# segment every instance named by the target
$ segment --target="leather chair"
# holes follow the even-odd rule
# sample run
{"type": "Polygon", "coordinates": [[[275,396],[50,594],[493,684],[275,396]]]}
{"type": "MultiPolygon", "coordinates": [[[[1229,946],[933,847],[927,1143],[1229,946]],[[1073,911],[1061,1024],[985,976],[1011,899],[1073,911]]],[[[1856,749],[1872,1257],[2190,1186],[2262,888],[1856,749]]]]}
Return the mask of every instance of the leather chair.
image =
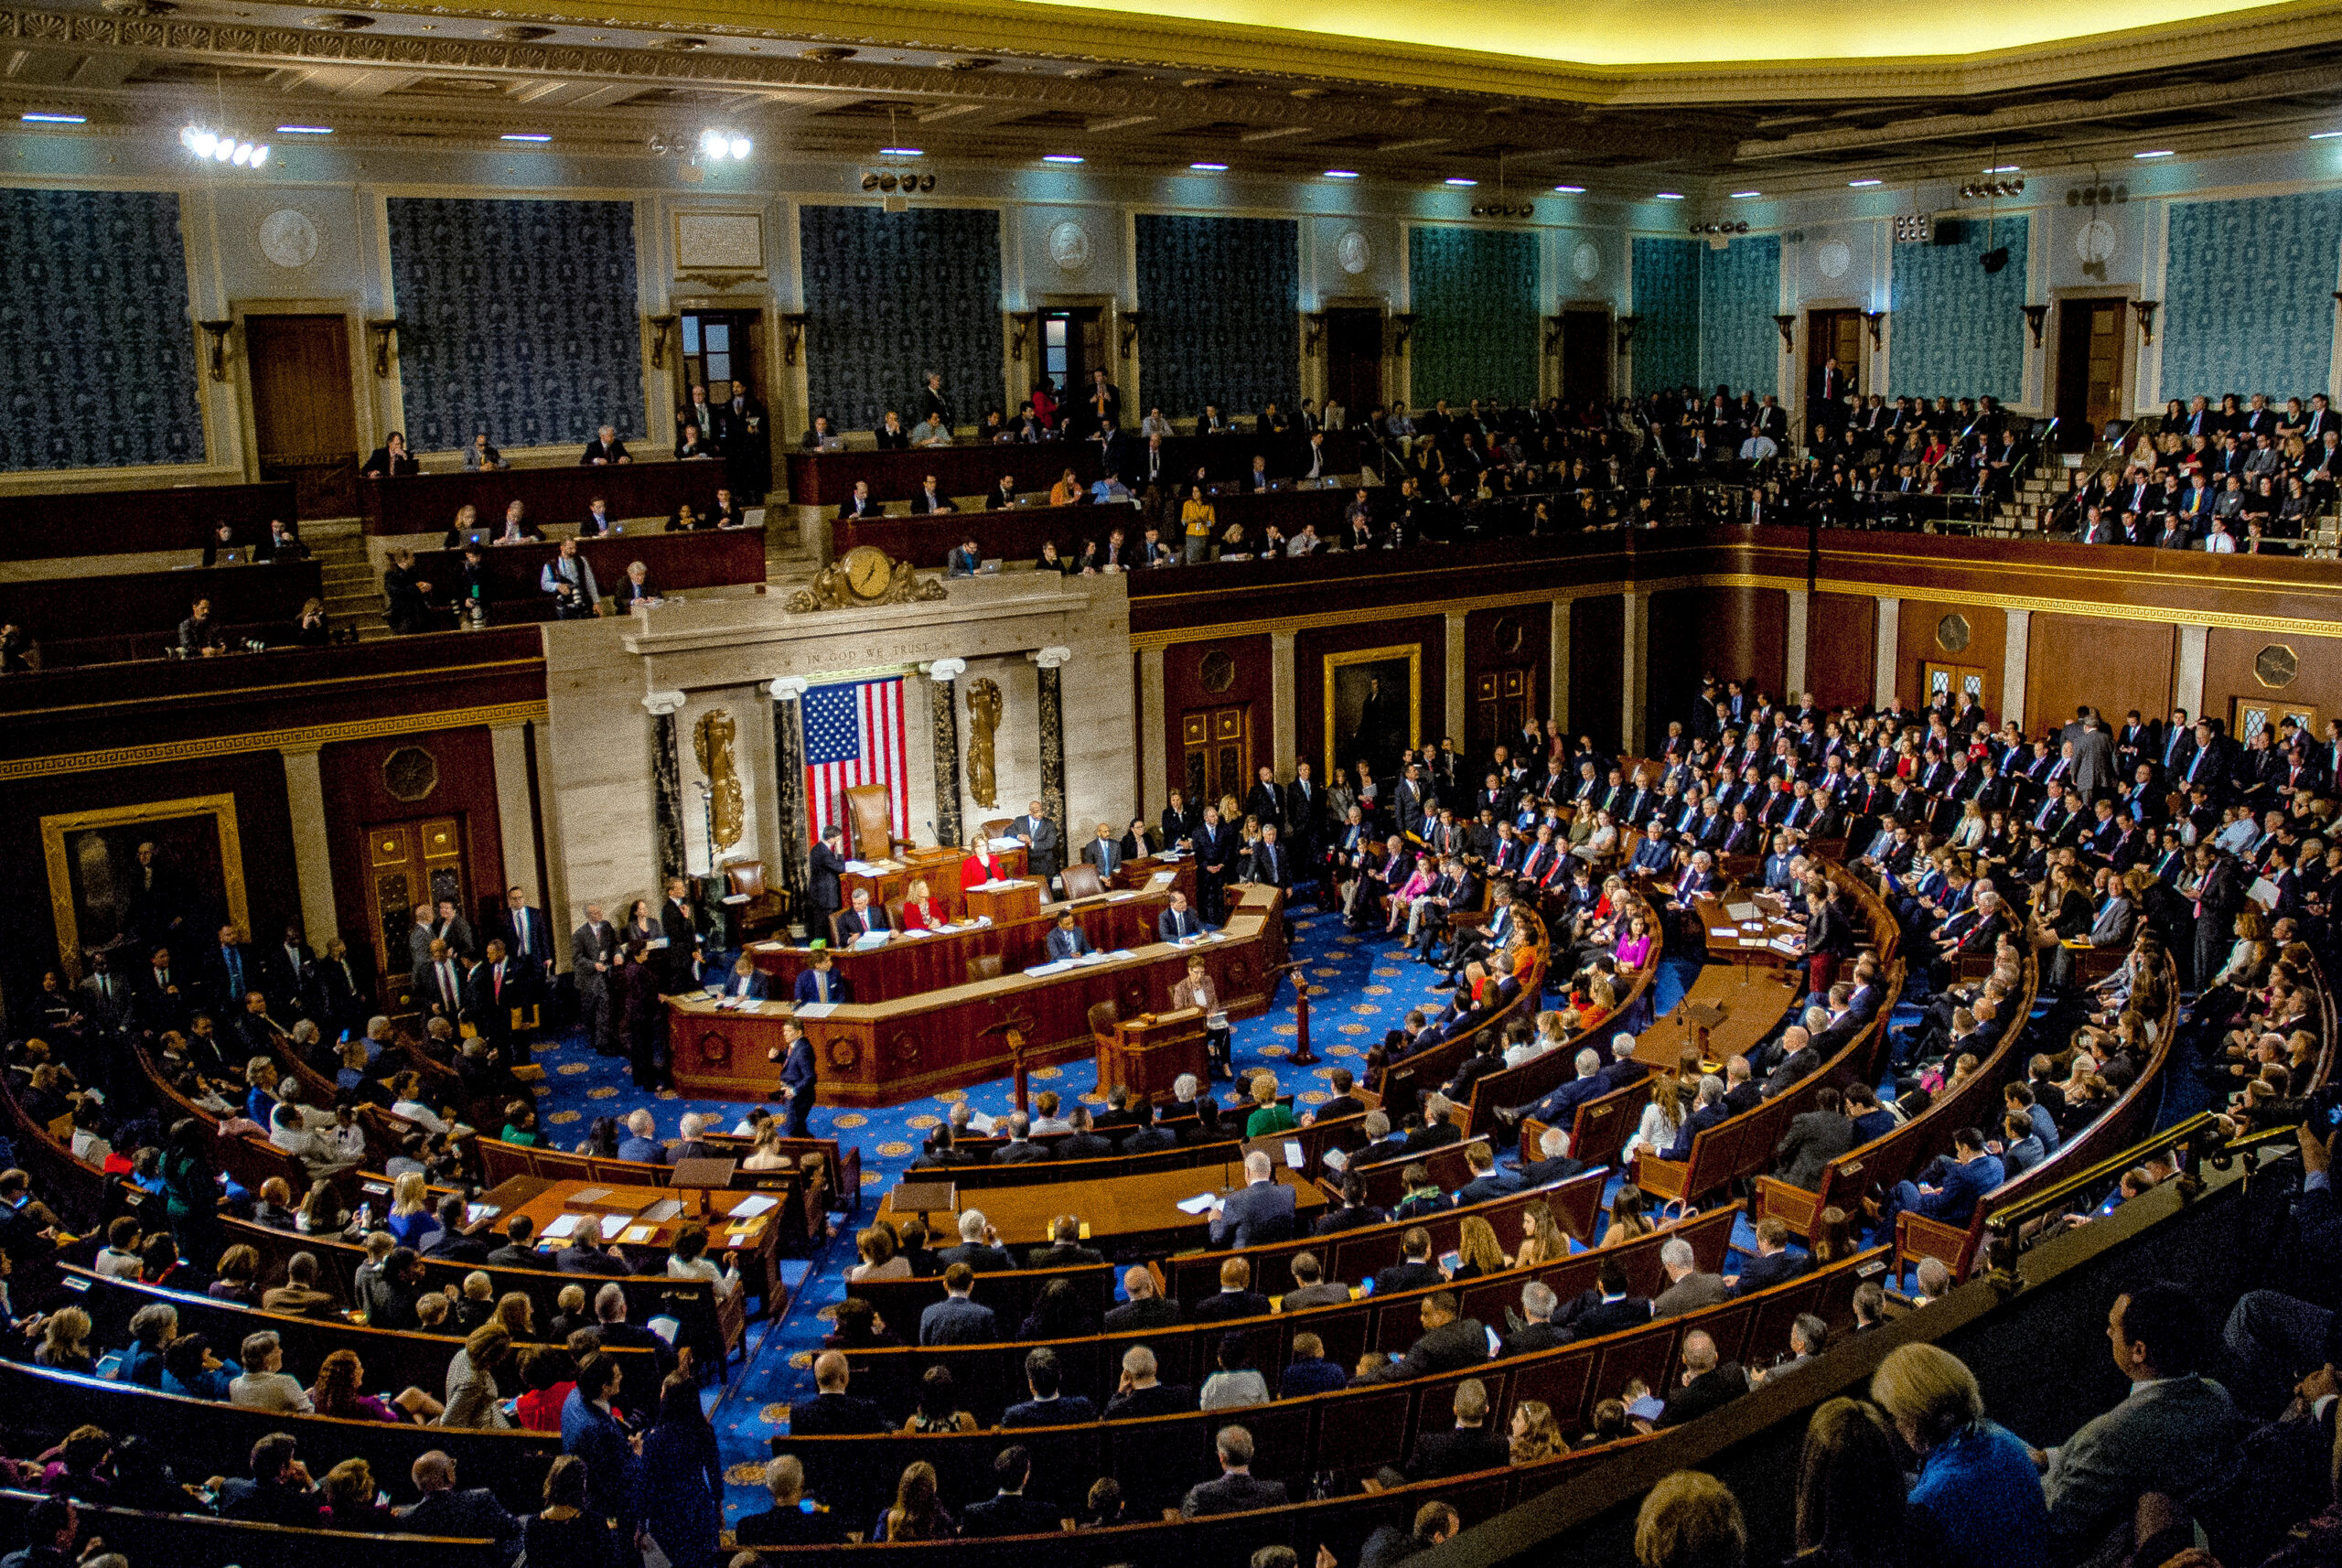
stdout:
{"type": "Polygon", "coordinates": [[[734,912],[738,937],[744,941],[760,938],[778,929],[786,919],[790,899],[786,891],[768,886],[764,863],[759,860],[726,862],[719,868],[729,892],[724,901],[734,912]],[[733,899],[745,900],[735,905],[733,899]]]}
{"type": "Polygon", "coordinates": [[[1100,897],[1106,890],[1096,867],[1088,862],[1077,862],[1064,867],[1060,874],[1063,890],[1067,900],[1100,897]]]}
{"type": "Polygon", "coordinates": [[[966,979],[971,983],[1000,978],[1003,972],[1003,959],[998,954],[986,954],[969,959],[966,963],[966,979]]]}
{"type": "Polygon", "coordinates": [[[1114,1029],[1120,1019],[1119,1008],[1112,1000],[1094,1004],[1088,1009],[1087,1021],[1093,1037],[1102,1040],[1112,1040],[1114,1036],[1114,1029]]]}
{"type": "Polygon", "coordinates": [[[995,840],[1004,837],[1015,820],[1013,817],[988,820],[980,825],[987,839],[995,840]]]}
{"type": "Polygon", "coordinates": [[[898,843],[907,849],[909,842],[895,840],[892,833],[892,796],[890,787],[884,785],[852,786],[843,792],[855,858],[866,860],[883,860],[894,857],[898,843]]]}

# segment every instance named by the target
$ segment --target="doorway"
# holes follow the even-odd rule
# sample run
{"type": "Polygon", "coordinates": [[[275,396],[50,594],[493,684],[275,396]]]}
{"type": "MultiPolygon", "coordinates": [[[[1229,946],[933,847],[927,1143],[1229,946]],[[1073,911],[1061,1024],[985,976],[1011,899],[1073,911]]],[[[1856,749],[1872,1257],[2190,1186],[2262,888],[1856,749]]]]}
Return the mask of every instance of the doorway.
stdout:
{"type": "Polygon", "coordinates": [[[1814,424],[1824,423],[1822,410],[1852,391],[1862,391],[1861,368],[1864,324],[1859,309],[1809,310],[1807,317],[1807,353],[1802,420],[1792,444],[1810,436],[1814,424]],[[1836,361],[1838,378],[1832,387],[1825,388],[1824,378],[1832,359],[1836,361]]]}
{"type": "Polygon", "coordinates": [[[2130,307],[2124,297],[2068,299],[2059,304],[2057,364],[2054,412],[2058,422],[2057,445],[2063,450],[2087,450],[2122,412],[2126,325],[2130,307]]]}
{"type": "Polygon", "coordinates": [[[468,921],[478,918],[471,902],[464,845],[464,822],[458,815],[370,825],[367,863],[375,918],[371,921],[382,1005],[403,1010],[414,968],[409,936],[415,904],[450,899],[468,921]]]}
{"type": "Polygon", "coordinates": [[[1326,369],[1326,401],[1342,404],[1351,425],[1360,424],[1383,401],[1383,313],[1379,307],[1331,308],[1327,314],[1325,339],[1326,369]]]}
{"type": "Polygon", "coordinates": [[[759,328],[760,312],[753,309],[685,312],[680,317],[682,349],[679,369],[684,380],[677,400],[679,408],[688,408],[692,385],[706,386],[711,405],[725,403],[730,397],[729,382],[736,380],[744,382],[754,395],[758,385],[754,353],[759,328]]]}
{"type": "Polygon", "coordinates": [[[1111,381],[1113,373],[1105,351],[1102,310],[1100,306],[1044,307],[1039,313],[1042,371],[1052,383],[1058,402],[1063,405],[1080,389],[1088,389],[1093,369],[1107,368],[1111,381]]]}
{"type": "Polygon", "coordinates": [[[1595,404],[1607,403],[1611,390],[1611,349],[1612,321],[1607,310],[1573,309],[1563,311],[1561,328],[1561,388],[1564,405],[1574,411],[1595,404]]]}
{"type": "Polygon", "coordinates": [[[1985,700],[1985,673],[1982,669],[1926,660],[1923,664],[1922,706],[1954,708],[1962,695],[1982,707],[1985,700]]]}
{"type": "Polygon", "coordinates": [[[1534,671],[1527,667],[1484,671],[1474,677],[1469,736],[1472,756],[1489,757],[1497,744],[1506,744],[1516,748],[1530,714],[1534,688],[1534,671]]]}
{"type": "Polygon", "coordinates": [[[242,321],[252,396],[260,478],[295,484],[297,512],[304,519],[355,516],[357,510],[357,466],[359,457],[347,319],[339,314],[248,316],[242,321]]]}
{"type": "Polygon", "coordinates": [[[1187,800],[1198,811],[1229,796],[1243,800],[1254,779],[1248,703],[1190,711],[1183,715],[1181,785],[1187,800]]]}

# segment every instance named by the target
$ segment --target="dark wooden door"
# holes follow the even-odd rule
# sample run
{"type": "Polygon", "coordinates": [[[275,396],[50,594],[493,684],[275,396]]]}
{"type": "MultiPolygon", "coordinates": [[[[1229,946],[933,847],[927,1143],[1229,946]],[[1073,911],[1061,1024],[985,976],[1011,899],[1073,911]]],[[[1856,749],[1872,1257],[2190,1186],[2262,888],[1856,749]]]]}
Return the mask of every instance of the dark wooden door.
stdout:
{"type": "MultiPolygon", "coordinates": [[[[1059,403],[1088,394],[1092,370],[1102,367],[1108,369],[1110,381],[1114,378],[1104,346],[1104,327],[1099,306],[1045,308],[1040,314],[1042,370],[1055,388],[1059,403]]],[[[1126,410],[1126,422],[1135,423],[1126,410]]]]}
{"type": "Polygon", "coordinates": [[[2087,450],[2108,423],[2121,416],[2123,403],[2126,300],[2114,297],[2062,301],[2059,306],[2057,369],[2055,404],[2059,446],[2068,450],[2087,450]]]}
{"type": "Polygon", "coordinates": [[[1248,703],[1191,711],[1182,715],[1182,764],[1179,780],[1186,798],[1198,809],[1231,796],[1241,801],[1249,790],[1254,776],[1248,703]]]}
{"type": "Polygon", "coordinates": [[[1517,737],[1524,728],[1535,691],[1535,672],[1528,667],[1486,670],[1473,677],[1473,697],[1468,744],[1475,757],[1491,757],[1495,745],[1504,742],[1518,750],[1517,737]]]}
{"type": "Polygon", "coordinates": [[[383,1006],[404,1010],[413,970],[409,936],[414,905],[448,899],[471,920],[478,918],[470,899],[462,820],[455,815],[375,824],[367,828],[369,897],[375,917],[370,923],[383,1006]]]}
{"type": "Polygon", "coordinates": [[[1851,309],[1809,311],[1807,324],[1807,357],[1803,418],[1795,436],[1799,444],[1809,438],[1821,413],[1820,395],[1827,362],[1834,357],[1846,390],[1864,391],[1861,374],[1864,326],[1861,312],[1851,309]]]}
{"type": "Polygon", "coordinates": [[[677,368],[682,382],[677,390],[677,407],[688,408],[692,385],[705,385],[710,404],[720,404],[730,401],[732,381],[741,381],[754,395],[759,385],[756,369],[755,351],[759,331],[760,312],[753,310],[685,312],[681,318],[682,350],[677,368]]]}
{"type": "Polygon", "coordinates": [[[356,470],[359,459],[347,323],[341,315],[247,316],[242,326],[250,376],[260,476],[264,480],[290,479],[295,486],[296,506],[301,518],[351,517],[357,512],[356,470]]]}
{"type": "Polygon", "coordinates": [[[1565,405],[1573,409],[1607,401],[1610,396],[1612,322],[1606,310],[1565,310],[1562,319],[1561,353],[1562,393],[1565,405]]]}
{"type": "Polygon", "coordinates": [[[1343,308],[1328,311],[1326,334],[1327,399],[1342,404],[1351,424],[1362,422],[1383,400],[1383,316],[1380,308],[1343,308]]]}

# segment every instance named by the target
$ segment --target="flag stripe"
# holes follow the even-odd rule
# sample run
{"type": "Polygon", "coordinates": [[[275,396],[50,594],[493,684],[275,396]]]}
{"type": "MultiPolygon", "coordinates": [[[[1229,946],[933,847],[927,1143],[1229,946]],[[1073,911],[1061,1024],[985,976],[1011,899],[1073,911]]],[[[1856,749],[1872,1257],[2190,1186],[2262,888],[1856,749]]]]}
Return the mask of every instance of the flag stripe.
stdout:
{"type": "Polygon", "coordinates": [[[808,754],[824,758],[806,765],[811,832],[816,840],[833,823],[845,823],[844,790],[861,785],[882,784],[888,789],[893,831],[897,837],[908,837],[909,805],[906,768],[907,751],[902,677],[819,689],[807,694],[805,712],[816,733],[808,736],[808,754]]]}

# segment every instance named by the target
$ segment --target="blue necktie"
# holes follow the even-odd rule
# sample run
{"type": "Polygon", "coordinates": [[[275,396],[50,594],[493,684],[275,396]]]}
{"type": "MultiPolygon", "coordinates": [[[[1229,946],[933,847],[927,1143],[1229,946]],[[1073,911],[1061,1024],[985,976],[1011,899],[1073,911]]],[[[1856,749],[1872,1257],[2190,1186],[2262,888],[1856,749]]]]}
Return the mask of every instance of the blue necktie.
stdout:
{"type": "Polygon", "coordinates": [[[243,993],[244,986],[240,956],[231,946],[225,950],[227,956],[231,992],[238,998],[243,993]]]}

